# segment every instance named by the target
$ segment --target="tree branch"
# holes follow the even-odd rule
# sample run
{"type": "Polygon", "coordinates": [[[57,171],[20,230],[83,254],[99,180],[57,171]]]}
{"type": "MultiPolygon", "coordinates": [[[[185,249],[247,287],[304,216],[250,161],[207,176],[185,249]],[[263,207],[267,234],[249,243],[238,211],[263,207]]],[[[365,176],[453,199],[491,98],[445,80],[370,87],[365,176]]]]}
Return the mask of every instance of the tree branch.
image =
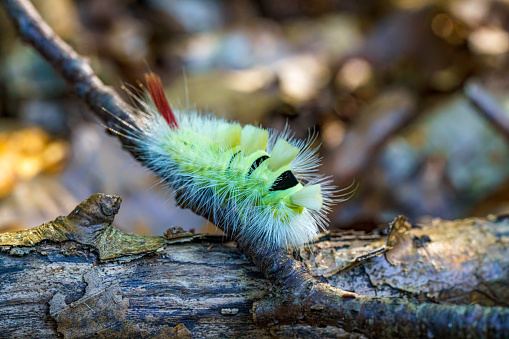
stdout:
{"type": "MultiPolygon", "coordinates": [[[[430,337],[487,336],[492,334],[501,337],[509,335],[508,309],[497,309],[475,306],[461,306],[420,304],[402,299],[373,298],[346,292],[318,282],[304,265],[286,254],[283,249],[255,248],[248,239],[241,238],[224,227],[223,219],[227,211],[218,211],[213,215],[208,215],[192,206],[183,206],[191,209],[208,219],[237,241],[238,247],[278,288],[278,296],[257,302],[253,307],[255,323],[261,326],[276,324],[300,322],[315,326],[330,325],[344,327],[357,331],[371,337],[389,336],[394,337],[430,337]]],[[[87,61],[76,53],[73,49],[60,39],[42,19],[30,3],[25,0],[1,0],[21,37],[35,48],[57,71],[72,87],[77,96],[89,106],[93,113],[103,120],[107,126],[114,127],[118,118],[131,122],[125,111],[126,105],[114,91],[102,83],[94,73],[87,61]]],[[[129,139],[119,136],[124,148],[141,162],[129,139]]]]}
{"type": "Polygon", "coordinates": [[[419,110],[415,102],[415,98],[405,91],[400,90],[384,94],[384,97],[364,110],[346,133],[344,139],[340,145],[335,148],[333,166],[332,172],[337,180],[340,187],[347,186],[366,171],[374,160],[377,153],[386,143],[389,139],[395,135],[418,116],[419,110]]]}
{"type": "Polygon", "coordinates": [[[468,82],[464,88],[464,93],[471,104],[475,107],[477,111],[491,123],[494,128],[500,132],[507,142],[509,142],[509,117],[504,108],[500,104],[495,97],[488,92],[482,85],[476,82],[468,82]]]}
{"type": "Polygon", "coordinates": [[[501,338],[507,337],[509,333],[506,325],[509,318],[509,310],[501,307],[482,307],[478,305],[455,306],[426,303],[417,303],[398,298],[372,298],[342,291],[329,285],[320,283],[297,298],[288,293],[280,296],[266,299],[256,303],[254,307],[255,315],[255,321],[260,325],[281,325],[294,323],[296,318],[307,324],[321,327],[329,325],[342,328],[349,332],[359,332],[371,338],[425,338],[438,336],[444,338],[494,337],[501,338]]]}

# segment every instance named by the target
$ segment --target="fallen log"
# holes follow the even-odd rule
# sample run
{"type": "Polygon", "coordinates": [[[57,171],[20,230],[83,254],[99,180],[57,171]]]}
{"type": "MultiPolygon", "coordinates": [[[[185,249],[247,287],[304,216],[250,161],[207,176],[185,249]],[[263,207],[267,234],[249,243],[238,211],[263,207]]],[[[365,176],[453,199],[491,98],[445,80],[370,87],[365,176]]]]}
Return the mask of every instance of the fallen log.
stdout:
{"type": "MultiPolygon", "coordinates": [[[[111,225],[122,201],[119,197],[96,194],[79,205],[67,216],[28,230],[0,234],[0,337],[56,337],[61,333],[66,339],[98,335],[105,337],[203,337],[207,336],[294,337],[349,336],[343,329],[334,327],[316,328],[300,325],[260,328],[256,326],[283,317],[293,311],[291,304],[282,303],[263,275],[233,246],[221,243],[221,238],[193,234],[172,226],[163,238],[126,234],[111,225]]],[[[326,233],[311,247],[304,247],[293,255],[304,263],[316,278],[333,286],[351,291],[352,295],[344,295],[338,306],[354,302],[358,294],[382,305],[399,299],[401,308],[412,305],[412,300],[435,302],[418,304],[442,306],[434,303],[456,303],[458,308],[473,316],[488,312],[487,324],[479,324],[489,332],[478,332],[478,336],[507,337],[507,327],[490,328],[488,322],[498,321],[501,325],[509,323],[509,295],[506,288],[509,282],[509,219],[471,219],[452,221],[435,220],[426,227],[413,227],[401,216],[392,225],[387,235],[356,232],[326,233]],[[466,305],[477,303],[469,312],[466,305]]],[[[404,326],[405,319],[399,319],[393,326],[404,326]]]]}

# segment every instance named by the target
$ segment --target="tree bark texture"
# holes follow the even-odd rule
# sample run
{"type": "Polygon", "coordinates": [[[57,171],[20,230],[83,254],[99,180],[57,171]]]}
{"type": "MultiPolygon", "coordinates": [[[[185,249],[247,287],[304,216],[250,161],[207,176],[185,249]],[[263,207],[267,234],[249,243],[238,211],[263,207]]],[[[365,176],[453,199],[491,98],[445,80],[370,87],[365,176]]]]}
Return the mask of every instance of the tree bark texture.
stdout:
{"type": "MultiPolygon", "coordinates": [[[[87,199],[68,215],[30,230],[0,234],[0,337],[55,337],[62,335],[66,338],[97,336],[108,337],[207,337],[211,336],[288,337],[317,337],[360,336],[335,327],[315,328],[301,325],[258,328],[255,324],[269,322],[281,317],[281,306],[291,316],[293,304],[279,301],[284,295],[273,289],[263,275],[234,247],[217,242],[218,238],[196,235],[171,227],[164,238],[126,234],[110,225],[122,202],[118,197],[99,194],[87,199]]],[[[509,295],[506,288],[509,282],[509,219],[470,219],[454,221],[435,220],[425,227],[413,228],[401,216],[393,223],[388,235],[349,232],[325,234],[311,247],[303,248],[293,255],[305,264],[316,278],[333,286],[351,291],[352,295],[344,295],[335,307],[344,307],[360,294],[370,298],[367,302],[379,304],[371,310],[379,310],[401,299],[454,303],[464,308],[464,315],[474,323],[482,310],[488,310],[490,316],[482,321],[497,321],[503,324],[509,322],[509,295]]],[[[491,332],[478,332],[479,336],[505,337],[509,333],[491,328],[491,332]]],[[[395,326],[415,319],[394,319],[395,326]]],[[[432,307],[443,306],[435,303],[420,303],[432,307]]],[[[315,313],[320,314],[320,306],[315,304],[315,313]]],[[[412,306],[401,302],[401,309],[412,306]]],[[[320,284],[317,290],[329,285],[320,284]]],[[[480,328],[489,324],[479,323],[480,328]]]]}

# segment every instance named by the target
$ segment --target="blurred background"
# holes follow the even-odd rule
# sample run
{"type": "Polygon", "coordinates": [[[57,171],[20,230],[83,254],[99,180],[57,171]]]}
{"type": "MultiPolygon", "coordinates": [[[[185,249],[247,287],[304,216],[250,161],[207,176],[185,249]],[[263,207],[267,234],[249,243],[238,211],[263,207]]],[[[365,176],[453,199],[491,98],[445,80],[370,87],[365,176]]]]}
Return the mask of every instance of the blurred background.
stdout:
{"type": "MultiPolygon", "coordinates": [[[[311,129],[319,131],[324,174],[332,175],[339,188],[355,183],[358,187],[350,200],[338,205],[331,217],[331,228],[371,229],[404,213],[414,223],[431,216],[449,219],[509,212],[509,138],[471,106],[462,89],[473,80],[480,84],[505,108],[509,107],[509,1],[347,0],[129,0],[33,0],[34,4],[55,32],[82,54],[88,56],[100,79],[119,90],[122,83],[135,84],[149,68],[161,76],[173,106],[180,108],[190,106],[244,123],[261,123],[266,127],[283,128],[287,122],[299,138],[305,138],[311,129]]],[[[157,183],[158,179],[135,162],[115,138],[106,135],[102,126],[37,53],[22,43],[0,7],[0,232],[32,227],[69,213],[75,205],[95,192],[122,195],[123,201],[115,226],[131,232],[160,235],[170,226],[177,225],[200,232],[215,232],[215,228],[188,211],[177,208],[167,190],[157,183]]]]}

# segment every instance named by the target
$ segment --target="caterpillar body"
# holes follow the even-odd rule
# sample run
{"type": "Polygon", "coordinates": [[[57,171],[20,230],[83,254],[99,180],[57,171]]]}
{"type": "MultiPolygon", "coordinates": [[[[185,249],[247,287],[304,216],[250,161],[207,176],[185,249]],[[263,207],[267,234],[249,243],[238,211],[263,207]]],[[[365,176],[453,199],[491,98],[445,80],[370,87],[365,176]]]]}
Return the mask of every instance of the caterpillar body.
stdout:
{"type": "Polygon", "coordinates": [[[148,103],[142,97],[134,95],[138,108],[133,107],[128,113],[132,122],[121,120],[112,131],[132,140],[143,162],[178,192],[177,200],[200,209],[205,209],[210,213],[225,213],[222,219],[226,221],[225,228],[240,227],[234,233],[259,245],[292,249],[313,240],[319,231],[327,226],[328,221],[326,216],[335,200],[335,190],[330,179],[316,173],[320,164],[317,149],[312,146],[315,137],[311,136],[306,140],[294,140],[286,127],[283,132],[265,129],[251,125],[242,126],[238,123],[193,111],[172,110],[166,99],[160,78],[151,72],[145,76],[152,103],[148,103]]]}

